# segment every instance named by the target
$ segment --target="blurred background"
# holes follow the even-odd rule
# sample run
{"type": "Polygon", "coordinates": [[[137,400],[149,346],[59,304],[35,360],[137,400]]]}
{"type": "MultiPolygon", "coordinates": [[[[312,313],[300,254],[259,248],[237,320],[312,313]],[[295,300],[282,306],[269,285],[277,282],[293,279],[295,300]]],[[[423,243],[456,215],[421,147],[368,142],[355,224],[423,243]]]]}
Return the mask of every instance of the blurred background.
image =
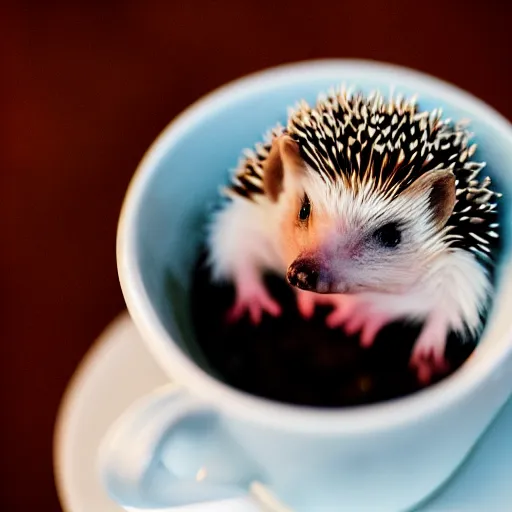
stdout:
{"type": "Polygon", "coordinates": [[[56,412],[67,383],[78,364],[104,326],[125,307],[117,279],[115,256],[116,225],[125,190],[142,155],[161,130],[182,110],[206,93],[228,81],[269,66],[303,59],[352,57],[376,59],[412,67],[448,80],[478,96],[512,120],[510,40],[512,3],[493,0],[482,2],[434,0],[427,2],[362,0],[358,1],[289,2],[234,0],[180,2],[147,0],[121,1],[2,1],[0,9],[1,72],[0,205],[0,310],[1,448],[0,511],[61,511],[54,485],[52,462],[52,439],[56,412]]]}

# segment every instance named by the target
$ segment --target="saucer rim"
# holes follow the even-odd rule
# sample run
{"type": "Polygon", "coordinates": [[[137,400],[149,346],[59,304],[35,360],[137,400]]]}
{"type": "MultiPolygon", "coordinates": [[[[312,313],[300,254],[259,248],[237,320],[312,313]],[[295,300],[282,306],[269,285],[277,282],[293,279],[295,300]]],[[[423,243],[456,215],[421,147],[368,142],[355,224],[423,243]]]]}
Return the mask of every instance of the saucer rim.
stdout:
{"type": "MultiPolygon", "coordinates": [[[[178,385],[160,367],[150,353],[128,311],[124,309],[112,318],[95,338],[91,345],[77,365],[73,374],[69,380],[60,402],[54,425],[52,455],[54,483],[59,503],[63,512],[88,512],[98,499],[108,508],[106,512],[122,512],[128,510],[109,498],[106,491],[101,489],[101,481],[96,478],[90,493],[83,492],[91,482],[85,485],[75,472],[78,453],[75,443],[69,441],[76,436],[77,420],[89,409],[92,402],[89,393],[93,382],[105,375],[105,370],[115,367],[115,359],[112,354],[119,355],[125,354],[137,345],[136,354],[143,353],[147,364],[151,361],[151,369],[158,372],[158,378],[150,377],[141,377],[141,373],[137,373],[135,388],[122,398],[128,398],[128,403],[116,414],[108,411],[108,421],[99,437],[97,432],[88,437],[86,442],[93,441],[94,450],[98,451],[108,430],[123,413],[138,400],[170,385],[178,385]]],[[[219,502],[203,502],[160,510],[160,512],[220,512],[219,502]]],[[[222,512],[239,512],[246,509],[245,498],[222,501],[222,512]]],[[[105,413],[105,402],[100,397],[100,407],[95,409],[101,418],[105,413]]],[[[122,360],[121,367],[135,361],[133,352],[128,358],[122,360]]],[[[84,468],[89,477],[94,470],[87,462],[84,468]]],[[[114,398],[119,392],[120,386],[114,385],[114,398]]],[[[96,507],[93,512],[105,512],[102,507],[96,507]]],[[[138,370],[143,371],[139,364],[138,370]]],[[[114,372],[119,371],[120,366],[114,372]]]]}
{"type": "Polygon", "coordinates": [[[98,360],[102,352],[109,348],[109,340],[113,339],[115,334],[126,324],[134,323],[127,311],[123,310],[111,320],[94,340],[91,345],[77,365],[73,374],[69,380],[60,402],[54,425],[52,444],[52,457],[55,488],[61,506],[64,512],[76,512],[71,505],[74,499],[70,490],[70,486],[64,485],[67,478],[65,473],[66,445],[65,441],[69,423],[73,415],[80,383],[87,380],[90,370],[98,360]]]}

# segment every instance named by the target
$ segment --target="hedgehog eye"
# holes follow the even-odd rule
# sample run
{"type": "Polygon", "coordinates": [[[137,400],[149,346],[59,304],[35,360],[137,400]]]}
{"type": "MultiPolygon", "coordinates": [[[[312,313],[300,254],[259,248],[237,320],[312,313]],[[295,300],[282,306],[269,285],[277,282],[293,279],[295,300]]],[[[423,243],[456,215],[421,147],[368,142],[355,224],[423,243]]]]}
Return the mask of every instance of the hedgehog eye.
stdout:
{"type": "Polygon", "coordinates": [[[397,246],[401,241],[401,231],[397,223],[388,223],[376,230],[374,232],[372,236],[379,244],[385,247],[392,248],[397,246]]]}
{"type": "Polygon", "coordinates": [[[305,195],[302,202],[301,208],[299,212],[299,217],[300,221],[304,222],[309,219],[311,208],[309,198],[305,195]]]}

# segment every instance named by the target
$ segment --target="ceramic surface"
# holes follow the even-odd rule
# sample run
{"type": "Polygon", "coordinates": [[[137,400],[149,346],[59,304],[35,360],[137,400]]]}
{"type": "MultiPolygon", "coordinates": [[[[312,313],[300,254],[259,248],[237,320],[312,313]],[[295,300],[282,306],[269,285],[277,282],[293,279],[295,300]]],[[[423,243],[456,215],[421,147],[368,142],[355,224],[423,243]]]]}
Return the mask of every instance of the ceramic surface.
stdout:
{"type": "MultiPolygon", "coordinates": [[[[144,396],[169,382],[168,378],[155,362],[127,314],[122,314],[104,331],[80,365],[70,383],[59,412],[55,437],[55,463],[56,483],[64,512],[124,512],[122,508],[108,497],[97,475],[95,456],[102,438],[108,429],[126,408],[144,396]]],[[[509,401],[497,419],[460,470],[434,498],[416,512],[498,512],[512,510],[512,487],[509,482],[512,471],[512,401],[509,401]]],[[[174,512],[245,512],[242,504],[214,504],[182,507],[174,512]]]]}
{"type": "Polygon", "coordinates": [[[102,453],[102,474],[106,487],[119,501],[136,507],[166,506],[244,496],[255,482],[261,482],[280,500],[298,512],[357,510],[399,511],[410,508],[433,493],[457,469],[510,395],[512,360],[510,325],[512,282],[509,239],[512,219],[508,209],[501,214],[505,233],[505,257],[500,266],[496,303],[479,346],[464,366],[445,381],[406,398],[370,406],[332,411],[293,407],[250,396],[229,387],[211,376],[194,343],[187,307],[192,266],[203,234],[202,227],[219,185],[227,179],[227,170],[236,165],[242,148],[252,146],[275,121],[285,122],[287,107],[302,97],[313,103],[318,92],[343,81],[366,92],[376,89],[409,95],[417,92],[421,108],[443,107],[445,115],[454,119],[469,118],[480,147],[476,157],[488,162],[488,171],[507,198],[512,192],[512,131],[509,123],[489,107],[463,91],[426,75],[397,67],[358,61],[336,61],[301,64],[270,70],[229,85],[202,100],[173,122],[152,146],[140,166],[128,192],[119,227],[118,258],[121,283],[130,314],[158,363],[183,386],[150,396],[129,411],[113,429],[102,453]],[[170,474],[159,471],[164,467],[173,469],[170,474]]]}

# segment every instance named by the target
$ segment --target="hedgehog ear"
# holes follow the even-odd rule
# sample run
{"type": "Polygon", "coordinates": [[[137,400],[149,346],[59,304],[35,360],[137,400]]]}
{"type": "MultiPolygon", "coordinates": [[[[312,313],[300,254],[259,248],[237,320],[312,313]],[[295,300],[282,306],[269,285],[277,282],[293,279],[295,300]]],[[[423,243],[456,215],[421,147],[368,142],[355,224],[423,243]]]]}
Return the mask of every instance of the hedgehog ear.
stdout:
{"type": "Polygon", "coordinates": [[[452,214],[456,200],[456,194],[455,177],[452,171],[448,170],[436,170],[425,173],[413,183],[405,192],[417,196],[422,196],[428,192],[430,207],[433,213],[434,222],[442,229],[452,214]]]}
{"type": "Polygon", "coordinates": [[[288,135],[281,135],[273,139],[272,146],[268,156],[263,165],[263,185],[265,194],[275,203],[284,188],[285,173],[294,172],[300,169],[304,168],[304,163],[300,155],[298,144],[288,135]]]}

